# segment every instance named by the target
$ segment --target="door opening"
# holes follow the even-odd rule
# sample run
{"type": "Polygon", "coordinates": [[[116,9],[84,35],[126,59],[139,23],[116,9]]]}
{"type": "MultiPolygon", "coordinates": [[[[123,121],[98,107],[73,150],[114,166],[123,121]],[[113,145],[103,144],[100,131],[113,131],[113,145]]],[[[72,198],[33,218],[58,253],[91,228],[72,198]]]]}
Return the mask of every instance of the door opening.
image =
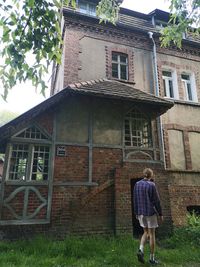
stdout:
{"type": "Polygon", "coordinates": [[[142,179],[140,178],[136,178],[138,179],[131,179],[131,198],[132,214],[132,223],[133,231],[133,235],[137,237],[141,235],[142,233],[143,235],[143,230],[141,226],[140,227],[139,222],[136,218],[134,211],[134,198],[133,194],[135,183],[142,179]]]}

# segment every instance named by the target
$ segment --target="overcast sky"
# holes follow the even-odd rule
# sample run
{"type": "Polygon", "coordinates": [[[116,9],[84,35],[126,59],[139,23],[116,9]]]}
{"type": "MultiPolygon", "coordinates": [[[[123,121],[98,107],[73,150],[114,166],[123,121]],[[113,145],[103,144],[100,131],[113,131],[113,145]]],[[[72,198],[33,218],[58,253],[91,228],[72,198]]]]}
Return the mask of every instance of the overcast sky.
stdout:
{"type": "MultiPolygon", "coordinates": [[[[3,110],[9,110],[13,112],[16,112],[20,114],[26,111],[41,102],[45,100],[45,99],[36,89],[32,87],[30,82],[27,82],[27,83],[16,86],[10,91],[6,102],[0,97],[0,111],[3,110]]],[[[148,13],[154,10],[155,9],[159,9],[163,10],[168,11],[169,3],[169,1],[163,0],[124,0],[122,7],[134,10],[140,12],[144,13],[148,13]]],[[[0,88],[0,94],[4,93],[3,92],[3,88],[0,88]]],[[[46,97],[48,97],[50,92],[46,92],[46,97]]],[[[47,81],[49,79],[50,75],[47,77],[47,81]]],[[[50,82],[48,82],[48,87],[50,84],[50,82]]]]}

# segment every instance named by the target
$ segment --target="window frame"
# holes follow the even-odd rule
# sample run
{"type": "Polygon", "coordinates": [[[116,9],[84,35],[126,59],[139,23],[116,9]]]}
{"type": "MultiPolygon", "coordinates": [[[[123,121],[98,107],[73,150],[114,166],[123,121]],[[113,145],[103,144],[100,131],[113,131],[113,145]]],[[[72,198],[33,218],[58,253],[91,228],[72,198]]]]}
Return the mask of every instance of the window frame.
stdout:
{"type": "Polygon", "coordinates": [[[176,71],[172,69],[164,68],[162,70],[162,79],[163,83],[164,97],[174,99],[179,99],[178,89],[177,78],[176,71]],[[171,73],[171,77],[164,75],[163,72],[167,72],[171,73]],[[173,95],[171,94],[170,89],[170,81],[172,86],[172,91],[173,95]]]}
{"type": "Polygon", "coordinates": [[[111,57],[111,75],[113,79],[117,79],[127,81],[129,80],[129,72],[128,74],[129,68],[129,64],[128,55],[124,53],[113,51],[112,50],[111,57]],[[121,66],[125,66],[126,72],[125,74],[126,78],[127,79],[123,79],[121,76],[121,66]],[[117,77],[114,77],[113,74],[113,64],[117,65],[117,77]],[[125,63],[121,61],[121,56],[124,56],[126,58],[126,62],[125,63]],[[117,61],[113,60],[113,57],[114,53],[117,57],[117,61]]]}
{"type": "Polygon", "coordinates": [[[195,79],[195,75],[193,73],[183,72],[181,73],[181,79],[184,89],[184,95],[185,101],[194,102],[198,102],[196,88],[195,79]],[[189,99],[188,89],[188,85],[190,85],[191,94],[191,98],[193,99],[189,99]],[[183,75],[187,75],[189,78],[189,80],[185,79],[182,77],[183,75]]]}
{"type": "Polygon", "coordinates": [[[153,141],[152,126],[152,122],[150,117],[145,116],[145,114],[138,110],[134,108],[132,109],[124,115],[124,140],[123,140],[125,148],[133,148],[148,149],[152,149],[153,147],[153,141]],[[138,127],[133,127],[134,123],[133,124],[133,120],[138,121],[134,124],[138,126],[138,125],[143,123],[142,129],[136,128],[138,127]],[[128,125],[129,131],[128,129],[129,133],[126,133],[127,128],[126,127],[126,121],[130,122],[129,123],[128,125]],[[126,138],[130,133],[129,139],[130,145],[127,145],[127,141],[126,138]],[[140,117],[134,118],[135,117],[131,115],[140,114],[140,117]],[[148,129],[144,132],[144,127],[148,129]],[[133,135],[133,131],[135,131],[136,135],[133,135]],[[146,138],[147,142],[143,142],[146,138]],[[137,145],[133,145],[136,143],[137,145]],[[138,145],[139,143],[142,145],[138,145]]]}
{"type": "MultiPolygon", "coordinates": [[[[32,126],[27,127],[13,135],[9,144],[8,145],[8,158],[6,171],[5,180],[8,183],[40,183],[38,184],[44,183],[48,183],[50,175],[51,157],[52,144],[50,136],[43,130],[39,127],[35,125],[30,125],[32,126]],[[26,146],[28,147],[27,152],[26,167],[24,175],[24,179],[12,179],[10,174],[11,172],[11,164],[13,149],[14,146],[18,146],[19,148],[20,144],[22,146],[26,146]],[[34,157],[37,153],[41,153],[43,156],[44,165],[43,168],[48,170],[42,172],[43,179],[40,180],[32,178],[34,173],[33,169],[34,163],[34,157]],[[29,138],[23,137],[23,133],[26,134],[27,130],[32,129],[34,129],[35,127],[36,132],[33,132],[33,138],[29,138]],[[44,147],[44,151],[39,150],[35,150],[36,147],[40,147],[38,148],[44,147]],[[39,131],[40,133],[40,138],[37,138],[38,134],[39,131]],[[44,179],[44,175],[46,175],[47,179],[44,179]],[[45,147],[48,148],[48,151],[45,150],[45,147]],[[47,164],[46,165],[45,161],[48,160],[47,164]],[[48,153],[48,157],[46,157],[47,152],[48,153]]],[[[20,160],[20,156],[18,159],[16,156],[16,160],[20,160]]],[[[18,175],[17,171],[14,175],[18,175]]],[[[37,159],[38,161],[39,159],[39,155],[37,159]]],[[[19,150],[15,152],[18,153],[19,150]]],[[[37,173],[35,173],[36,175],[37,177],[37,173]]]]}

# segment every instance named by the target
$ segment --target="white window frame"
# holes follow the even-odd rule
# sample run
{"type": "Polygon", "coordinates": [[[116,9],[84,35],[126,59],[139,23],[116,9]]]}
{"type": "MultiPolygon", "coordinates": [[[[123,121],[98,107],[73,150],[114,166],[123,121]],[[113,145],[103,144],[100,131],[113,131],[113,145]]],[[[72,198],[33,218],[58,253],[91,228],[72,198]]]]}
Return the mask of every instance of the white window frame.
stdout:
{"type": "Polygon", "coordinates": [[[177,75],[175,70],[166,68],[163,68],[162,71],[162,79],[165,84],[165,90],[166,88],[165,96],[166,98],[179,99],[178,87],[177,80],[177,75]],[[170,95],[170,92],[169,81],[173,82],[172,83],[173,96],[170,95]],[[165,76],[164,77],[163,72],[166,72],[164,71],[172,73],[171,74],[171,77],[165,76]]]}
{"type": "Polygon", "coordinates": [[[197,94],[196,89],[195,77],[194,73],[182,72],[181,75],[181,79],[183,83],[184,91],[184,97],[186,101],[194,102],[198,102],[197,94]],[[189,99],[188,89],[188,85],[190,85],[191,91],[191,95],[192,99],[189,99]],[[183,80],[182,75],[186,75],[189,76],[189,80],[184,79],[183,80]]]}
{"type": "Polygon", "coordinates": [[[112,51],[112,55],[115,54],[117,55],[117,61],[114,61],[112,58],[112,64],[117,64],[118,72],[117,71],[118,77],[115,77],[111,76],[114,78],[121,80],[128,80],[128,55],[123,53],[112,51]],[[126,68],[126,79],[123,79],[121,76],[121,66],[125,66],[126,68]],[[126,57],[126,63],[122,62],[121,63],[120,56],[122,55],[126,57]]]}

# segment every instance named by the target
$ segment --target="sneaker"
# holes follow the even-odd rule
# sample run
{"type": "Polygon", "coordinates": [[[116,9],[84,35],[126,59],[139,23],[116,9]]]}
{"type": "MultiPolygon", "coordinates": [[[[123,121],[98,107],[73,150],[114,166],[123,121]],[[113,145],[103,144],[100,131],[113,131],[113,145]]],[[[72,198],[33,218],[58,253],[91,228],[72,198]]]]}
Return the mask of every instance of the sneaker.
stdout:
{"type": "Polygon", "coordinates": [[[140,250],[138,250],[137,254],[138,260],[139,262],[144,263],[145,263],[144,258],[144,253],[140,250]]]}
{"type": "Polygon", "coordinates": [[[150,264],[155,265],[159,264],[159,261],[155,260],[157,259],[151,260],[150,258],[149,262],[150,264]]]}

